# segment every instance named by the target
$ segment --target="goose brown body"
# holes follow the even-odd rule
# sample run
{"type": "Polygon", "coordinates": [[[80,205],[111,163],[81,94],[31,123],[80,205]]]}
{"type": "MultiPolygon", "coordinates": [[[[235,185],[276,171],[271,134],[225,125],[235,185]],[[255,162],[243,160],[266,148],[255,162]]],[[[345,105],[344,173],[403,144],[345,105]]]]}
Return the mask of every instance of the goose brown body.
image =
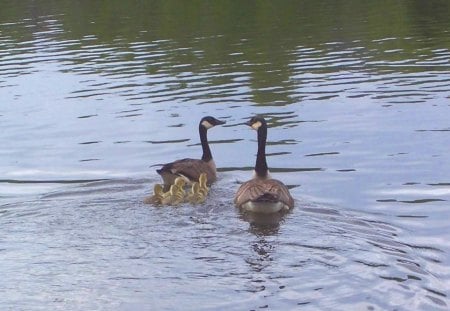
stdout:
{"type": "Polygon", "coordinates": [[[274,179],[264,179],[254,178],[242,184],[235,196],[235,203],[239,206],[249,211],[266,213],[277,212],[281,210],[288,210],[294,206],[294,201],[290,194],[288,189],[281,181],[274,179]]]}
{"type": "Polygon", "coordinates": [[[174,184],[176,178],[182,177],[187,181],[185,182],[191,183],[199,180],[200,175],[205,172],[208,182],[211,183],[215,182],[217,178],[216,173],[216,166],[214,160],[205,161],[201,159],[197,159],[185,158],[164,165],[161,169],[157,170],[158,174],[160,174],[163,180],[165,185],[170,185],[174,184]]]}

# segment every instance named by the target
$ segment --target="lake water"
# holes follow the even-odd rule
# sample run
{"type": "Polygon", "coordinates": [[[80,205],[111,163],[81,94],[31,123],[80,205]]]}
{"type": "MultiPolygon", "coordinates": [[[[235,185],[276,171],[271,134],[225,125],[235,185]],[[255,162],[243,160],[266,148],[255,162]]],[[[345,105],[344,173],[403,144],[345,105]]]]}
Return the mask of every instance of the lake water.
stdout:
{"type": "Polygon", "coordinates": [[[3,310],[444,310],[450,309],[450,1],[442,1],[146,1],[20,1],[2,0],[0,19],[0,301],[3,310]],[[209,131],[212,151],[219,171],[219,181],[214,185],[205,205],[156,208],[141,202],[160,179],[152,165],[186,157],[200,157],[198,121],[207,114],[228,122],[209,131]],[[286,216],[267,219],[241,214],[231,203],[240,182],[249,179],[256,158],[256,133],[241,124],[257,113],[268,119],[268,164],[274,176],[289,185],[297,207],[286,216]]]}

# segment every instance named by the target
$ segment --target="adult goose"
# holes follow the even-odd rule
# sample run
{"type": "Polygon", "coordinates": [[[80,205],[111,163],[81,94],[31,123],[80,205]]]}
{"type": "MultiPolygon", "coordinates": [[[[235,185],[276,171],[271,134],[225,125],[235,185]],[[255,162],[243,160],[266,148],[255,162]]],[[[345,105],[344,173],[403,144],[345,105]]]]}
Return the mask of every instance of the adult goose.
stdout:
{"type": "Polygon", "coordinates": [[[281,181],[271,178],[267,164],[265,150],[267,135],[267,124],[264,118],[256,116],[245,124],[257,131],[258,144],[258,148],[253,178],[243,183],[238,190],[235,196],[234,203],[240,208],[247,211],[261,213],[274,213],[291,209],[294,205],[294,200],[290,194],[288,189],[281,181]]]}
{"type": "Polygon", "coordinates": [[[169,163],[163,165],[157,172],[162,178],[164,183],[164,187],[166,191],[174,182],[176,178],[181,177],[186,180],[186,182],[190,184],[194,182],[198,182],[199,178],[202,173],[206,173],[207,180],[210,184],[216,180],[216,166],[208,143],[207,134],[207,130],[217,125],[221,125],[227,123],[210,116],[206,116],[201,119],[199,123],[199,133],[203,154],[201,159],[194,159],[188,158],[182,159],[169,163]]]}

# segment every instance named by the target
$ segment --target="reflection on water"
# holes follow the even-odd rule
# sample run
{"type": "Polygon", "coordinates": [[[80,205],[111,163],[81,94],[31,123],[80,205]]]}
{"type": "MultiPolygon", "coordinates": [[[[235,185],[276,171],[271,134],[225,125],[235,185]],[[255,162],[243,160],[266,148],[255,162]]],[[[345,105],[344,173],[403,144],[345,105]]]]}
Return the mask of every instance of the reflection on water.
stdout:
{"type": "Polygon", "coordinates": [[[279,231],[281,223],[286,215],[283,213],[279,213],[272,215],[253,213],[241,212],[241,219],[249,223],[250,226],[249,231],[254,234],[258,236],[276,235],[279,231]]]}
{"type": "Polygon", "coordinates": [[[136,2],[6,1],[0,11],[0,253],[0,300],[7,309],[51,308],[110,309],[220,309],[235,310],[264,308],[286,310],[300,308],[332,310],[447,309],[450,284],[448,227],[450,194],[448,116],[450,92],[450,40],[448,25],[449,1],[401,1],[380,3],[355,0],[326,4],[313,1],[186,2],[177,0],[136,2]],[[211,134],[211,148],[221,177],[206,204],[195,207],[156,208],[141,204],[157,179],[153,165],[185,157],[201,157],[197,123],[205,114],[228,120],[227,125],[211,134]],[[254,164],[256,149],[254,133],[240,124],[256,113],[265,116],[269,124],[267,149],[270,171],[289,186],[297,202],[294,211],[276,218],[240,213],[231,203],[239,182],[248,179],[254,164]],[[184,305],[183,301],[194,301],[192,308],[184,305]],[[232,303],[220,298],[233,295],[232,303]]]}

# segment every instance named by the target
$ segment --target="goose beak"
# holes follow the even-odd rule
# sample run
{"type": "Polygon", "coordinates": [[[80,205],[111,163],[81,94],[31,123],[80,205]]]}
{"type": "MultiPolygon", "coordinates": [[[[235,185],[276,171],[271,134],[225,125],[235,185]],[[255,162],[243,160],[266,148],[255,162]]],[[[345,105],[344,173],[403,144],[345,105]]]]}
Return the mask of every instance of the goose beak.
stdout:
{"type": "Polygon", "coordinates": [[[226,124],[226,121],[218,120],[216,120],[217,125],[221,125],[226,124]]]}
{"type": "Polygon", "coordinates": [[[248,121],[244,123],[243,124],[251,127],[252,125],[252,123],[250,119],[249,121],[248,121]]]}

